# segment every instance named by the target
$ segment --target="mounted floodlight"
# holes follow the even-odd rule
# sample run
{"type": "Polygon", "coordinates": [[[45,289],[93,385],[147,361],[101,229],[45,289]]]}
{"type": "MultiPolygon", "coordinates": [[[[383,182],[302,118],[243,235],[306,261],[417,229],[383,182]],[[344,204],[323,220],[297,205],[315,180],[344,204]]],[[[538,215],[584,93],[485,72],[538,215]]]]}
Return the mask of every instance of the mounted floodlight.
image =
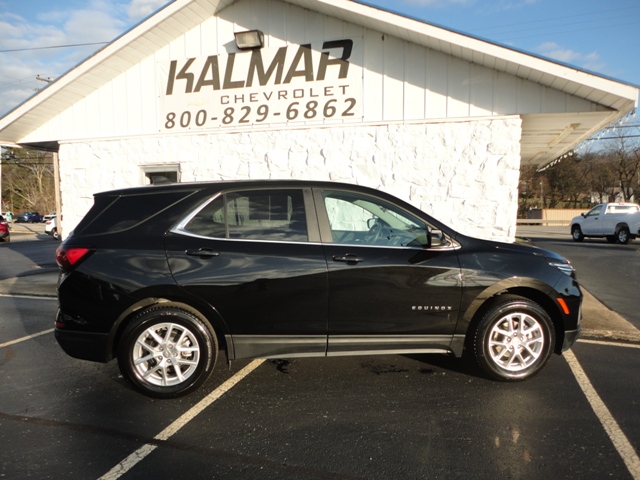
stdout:
{"type": "Polygon", "coordinates": [[[263,48],[264,44],[264,35],[262,31],[258,30],[248,30],[250,31],[236,32],[234,34],[237,47],[241,50],[247,50],[258,49],[263,48]]]}

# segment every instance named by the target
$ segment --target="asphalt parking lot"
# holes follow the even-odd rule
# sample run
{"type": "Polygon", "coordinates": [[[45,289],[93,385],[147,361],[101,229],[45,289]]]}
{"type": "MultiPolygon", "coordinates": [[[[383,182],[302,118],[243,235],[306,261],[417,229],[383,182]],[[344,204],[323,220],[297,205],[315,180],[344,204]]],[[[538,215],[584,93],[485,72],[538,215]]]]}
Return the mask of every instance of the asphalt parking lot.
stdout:
{"type": "MultiPolygon", "coordinates": [[[[640,479],[640,429],[638,372],[640,339],[637,329],[589,295],[585,300],[583,327],[587,334],[564,357],[554,356],[542,373],[526,382],[509,384],[487,380],[466,362],[436,355],[399,355],[236,362],[229,369],[221,362],[208,382],[192,396],[172,401],[151,400],[132,391],[120,376],[116,363],[98,364],[71,359],[61,351],[51,333],[55,309],[55,272],[41,267],[39,273],[0,280],[0,382],[0,439],[4,448],[0,460],[0,478],[136,479],[141,478],[252,479],[523,478],[640,479]]],[[[35,240],[54,242],[35,233],[35,240]]]]}

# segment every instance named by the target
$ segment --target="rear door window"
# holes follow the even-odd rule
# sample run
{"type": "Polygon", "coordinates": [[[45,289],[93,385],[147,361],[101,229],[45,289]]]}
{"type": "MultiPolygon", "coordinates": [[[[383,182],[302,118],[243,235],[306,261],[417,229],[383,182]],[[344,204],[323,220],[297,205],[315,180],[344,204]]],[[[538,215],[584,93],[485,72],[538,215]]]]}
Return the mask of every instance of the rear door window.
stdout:
{"type": "Polygon", "coordinates": [[[226,193],[212,200],[185,224],[184,230],[197,235],[208,237],[234,239],[308,242],[308,234],[304,200],[302,190],[292,189],[277,189],[275,190],[256,190],[226,193]]]}

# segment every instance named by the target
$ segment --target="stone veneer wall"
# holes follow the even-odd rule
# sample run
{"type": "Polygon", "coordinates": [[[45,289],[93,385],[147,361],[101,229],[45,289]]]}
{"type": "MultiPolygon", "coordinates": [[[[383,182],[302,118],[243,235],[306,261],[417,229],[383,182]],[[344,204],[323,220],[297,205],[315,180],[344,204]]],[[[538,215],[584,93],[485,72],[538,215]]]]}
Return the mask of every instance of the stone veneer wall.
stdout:
{"type": "Polygon", "coordinates": [[[93,194],[99,191],[140,185],[143,178],[140,167],[179,162],[182,182],[226,179],[279,179],[286,178],[339,181],[364,185],[382,190],[402,198],[462,233],[483,238],[512,242],[515,236],[520,157],[521,118],[514,116],[476,120],[435,123],[345,126],[220,134],[204,134],[138,137],[113,140],[101,140],[64,144],[60,148],[60,171],[62,196],[63,236],[72,230],[93,203],[93,194]]]}

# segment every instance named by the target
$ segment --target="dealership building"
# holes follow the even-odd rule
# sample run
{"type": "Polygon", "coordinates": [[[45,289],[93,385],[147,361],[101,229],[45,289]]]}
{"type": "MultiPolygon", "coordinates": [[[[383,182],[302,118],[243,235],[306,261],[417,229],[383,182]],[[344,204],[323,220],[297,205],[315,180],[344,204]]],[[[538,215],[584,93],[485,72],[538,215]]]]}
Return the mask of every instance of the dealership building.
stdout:
{"type": "Polygon", "coordinates": [[[176,0],[152,15],[0,119],[0,144],[30,146],[55,152],[57,188],[63,235],[73,229],[92,204],[95,192],[145,184],[159,178],[183,182],[253,178],[333,180],[370,186],[397,195],[465,234],[510,242],[515,236],[519,174],[522,165],[545,165],[571,151],[576,145],[636,108],[639,87],[349,0],[176,0]]]}

